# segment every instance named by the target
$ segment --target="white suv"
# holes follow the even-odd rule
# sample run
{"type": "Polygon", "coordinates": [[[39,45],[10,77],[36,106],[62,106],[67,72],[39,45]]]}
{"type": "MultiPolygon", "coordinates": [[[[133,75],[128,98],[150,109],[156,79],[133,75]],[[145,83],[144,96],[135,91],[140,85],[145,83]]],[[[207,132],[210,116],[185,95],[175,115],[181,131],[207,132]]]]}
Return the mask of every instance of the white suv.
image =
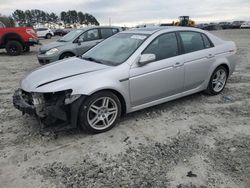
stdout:
{"type": "Polygon", "coordinates": [[[38,28],[36,29],[38,37],[42,38],[51,39],[54,34],[52,30],[48,28],[38,28]]]}
{"type": "Polygon", "coordinates": [[[250,28],[250,21],[246,22],[244,22],[241,26],[241,27],[239,28],[244,29],[250,28]]]}

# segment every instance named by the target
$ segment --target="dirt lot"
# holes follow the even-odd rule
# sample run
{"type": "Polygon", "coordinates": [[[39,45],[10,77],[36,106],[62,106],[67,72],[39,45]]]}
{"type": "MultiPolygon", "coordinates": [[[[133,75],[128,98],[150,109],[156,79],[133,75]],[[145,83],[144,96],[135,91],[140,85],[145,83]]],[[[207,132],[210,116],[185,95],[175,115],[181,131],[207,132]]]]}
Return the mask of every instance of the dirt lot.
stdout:
{"type": "MultiPolygon", "coordinates": [[[[213,32],[218,36],[236,42],[240,61],[236,71],[229,80],[225,89],[221,95],[211,97],[200,93],[151,108],[133,113],[123,117],[119,125],[110,131],[99,135],[88,135],[82,132],[75,130],[65,132],[41,134],[36,120],[28,116],[24,116],[17,110],[12,107],[12,95],[21,78],[30,71],[40,66],[36,58],[36,52],[39,46],[33,48],[29,54],[16,57],[8,57],[4,51],[0,51],[0,187],[23,187],[27,188],[40,187],[140,187],[162,187],[195,188],[215,187],[224,188],[250,187],[250,30],[228,30],[213,32]]],[[[42,39],[41,43],[47,43],[51,41],[42,39]]]]}

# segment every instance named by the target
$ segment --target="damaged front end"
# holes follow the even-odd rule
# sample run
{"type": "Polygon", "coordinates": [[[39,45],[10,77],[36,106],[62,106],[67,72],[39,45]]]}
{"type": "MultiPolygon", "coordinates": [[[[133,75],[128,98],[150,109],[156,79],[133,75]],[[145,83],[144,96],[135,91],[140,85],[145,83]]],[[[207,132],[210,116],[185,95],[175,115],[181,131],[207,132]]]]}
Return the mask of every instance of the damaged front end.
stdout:
{"type": "Polygon", "coordinates": [[[53,124],[57,122],[61,122],[64,124],[69,124],[73,127],[77,127],[78,110],[82,102],[85,97],[82,95],[71,95],[72,91],[73,90],[69,90],[51,93],[43,93],[27,92],[21,89],[15,91],[13,98],[13,102],[14,106],[24,114],[28,114],[34,116],[38,118],[39,122],[42,122],[43,127],[53,124]]]}

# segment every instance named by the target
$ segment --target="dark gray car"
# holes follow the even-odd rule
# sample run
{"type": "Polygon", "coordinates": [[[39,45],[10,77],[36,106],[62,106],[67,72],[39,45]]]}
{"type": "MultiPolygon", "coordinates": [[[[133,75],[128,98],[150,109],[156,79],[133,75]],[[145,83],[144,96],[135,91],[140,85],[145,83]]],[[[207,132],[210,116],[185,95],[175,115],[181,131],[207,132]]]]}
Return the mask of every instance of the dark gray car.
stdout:
{"type": "Polygon", "coordinates": [[[38,56],[39,63],[43,65],[46,64],[59,60],[74,56],[79,56],[83,54],[91,48],[103,40],[121,31],[121,28],[117,27],[86,27],[88,28],[77,29],[73,30],[66,35],[55,42],[53,42],[43,46],[39,49],[38,56]]]}

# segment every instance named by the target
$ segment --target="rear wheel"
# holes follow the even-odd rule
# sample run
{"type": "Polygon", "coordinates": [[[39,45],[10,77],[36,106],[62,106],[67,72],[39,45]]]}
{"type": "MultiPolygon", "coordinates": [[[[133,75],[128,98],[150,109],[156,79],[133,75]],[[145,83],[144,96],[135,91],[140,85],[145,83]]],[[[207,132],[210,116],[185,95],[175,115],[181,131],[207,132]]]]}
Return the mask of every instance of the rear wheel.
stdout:
{"type": "Polygon", "coordinates": [[[18,41],[8,41],[6,45],[6,50],[9,55],[14,56],[20,55],[23,50],[23,48],[22,44],[18,41]]]}
{"type": "Polygon", "coordinates": [[[207,88],[205,92],[211,95],[216,95],[223,91],[224,87],[225,87],[228,75],[227,69],[225,67],[221,66],[220,66],[216,68],[211,77],[207,88]]]}
{"type": "Polygon", "coordinates": [[[79,115],[79,123],[82,128],[88,132],[93,133],[99,133],[107,131],[114,127],[119,119],[121,114],[121,104],[117,96],[111,92],[107,91],[103,91],[92,95],[85,100],[80,108],[79,115]]]}

